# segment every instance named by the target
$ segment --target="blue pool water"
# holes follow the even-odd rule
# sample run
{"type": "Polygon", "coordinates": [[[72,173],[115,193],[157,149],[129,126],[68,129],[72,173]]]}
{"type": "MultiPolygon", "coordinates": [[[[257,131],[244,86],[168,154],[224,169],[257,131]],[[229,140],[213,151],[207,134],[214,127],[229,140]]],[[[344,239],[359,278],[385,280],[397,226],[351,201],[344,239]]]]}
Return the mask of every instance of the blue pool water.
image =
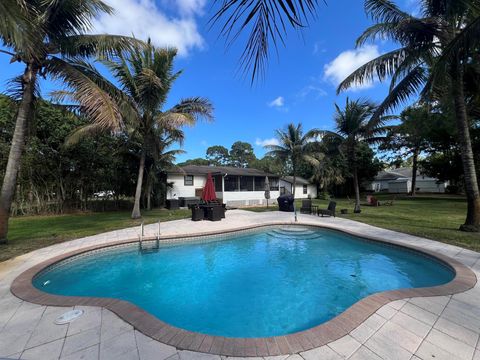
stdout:
{"type": "Polygon", "coordinates": [[[324,229],[290,228],[273,228],[210,242],[192,243],[161,247],[158,252],[140,253],[137,245],[120,248],[114,248],[65,261],[38,275],[34,280],[34,286],[52,294],[117,298],[132,302],[162,320],[174,326],[197,332],[228,337],[262,337],[289,334],[318,325],[334,317],[362,298],[377,292],[394,289],[433,286],[448,282],[454,278],[453,271],[439,262],[416,253],[357,238],[343,233],[324,229]]]}

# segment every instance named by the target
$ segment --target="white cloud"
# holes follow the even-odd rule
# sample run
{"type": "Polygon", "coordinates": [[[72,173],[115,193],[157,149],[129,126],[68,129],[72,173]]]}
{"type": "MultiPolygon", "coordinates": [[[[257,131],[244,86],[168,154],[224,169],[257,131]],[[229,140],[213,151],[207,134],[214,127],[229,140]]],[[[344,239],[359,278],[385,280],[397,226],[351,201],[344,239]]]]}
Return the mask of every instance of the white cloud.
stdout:
{"type": "Polygon", "coordinates": [[[257,138],[255,142],[256,145],[259,146],[264,146],[275,145],[279,145],[279,141],[276,138],[264,139],[257,138]]]}
{"type": "Polygon", "coordinates": [[[283,107],[285,105],[285,101],[283,97],[281,96],[278,97],[270,102],[268,104],[269,107],[283,107]]]}
{"type": "MultiPolygon", "coordinates": [[[[181,13],[188,14],[188,15],[195,14],[203,14],[207,1],[205,0],[175,0],[176,6],[177,6],[181,13]]],[[[169,2],[172,0],[168,0],[169,2]]]]}
{"type": "Polygon", "coordinates": [[[158,8],[154,0],[106,0],[104,1],[115,9],[115,13],[111,15],[103,14],[94,21],[94,33],[106,33],[120,35],[134,36],[145,41],[149,36],[155,45],[160,46],[170,46],[175,47],[179,50],[179,55],[186,56],[193,48],[202,48],[204,44],[204,40],[198,30],[195,17],[190,15],[196,6],[196,13],[203,9],[205,2],[204,0],[181,0],[177,5],[179,9],[180,15],[174,17],[168,16],[158,8]]]}
{"type": "MultiPolygon", "coordinates": [[[[333,85],[338,86],[344,79],[361,66],[380,55],[380,53],[377,46],[373,45],[369,45],[353,50],[348,50],[341,53],[331,62],[324,66],[324,79],[330,81],[333,85]]],[[[350,88],[353,90],[363,89],[371,87],[374,84],[366,82],[360,86],[350,88]]]]}
{"type": "Polygon", "coordinates": [[[200,143],[202,146],[207,147],[208,146],[208,142],[206,140],[202,140],[200,143]]]}

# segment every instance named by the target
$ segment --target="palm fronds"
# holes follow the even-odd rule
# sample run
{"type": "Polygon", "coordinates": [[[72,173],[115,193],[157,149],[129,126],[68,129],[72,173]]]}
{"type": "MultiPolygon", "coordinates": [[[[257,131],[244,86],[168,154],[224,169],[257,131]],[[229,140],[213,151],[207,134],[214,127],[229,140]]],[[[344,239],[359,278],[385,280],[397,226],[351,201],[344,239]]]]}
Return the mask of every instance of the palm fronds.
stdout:
{"type": "Polygon", "coordinates": [[[81,62],[71,63],[56,57],[51,57],[48,63],[47,69],[54,78],[63,81],[70,88],[75,91],[59,93],[58,96],[68,97],[72,100],[80,104],[86,116],[98,126],[104,129],[120,129],[123,125],[121,112],[114,99],[95,82],[90,75],[93,71],[92,67],[86,63],[81,62]]]}
{"type": "Polygon", "coordinates": [[[269,51],[272,44],[276,50],[279,42],[283,43],[287,34],[287,25],[299,30],[308,24],[308,18],[314,14],[318,4],[318,0],[216,0],[217,3],[221,2],[220,8],[210,20],[213,25],[223,22],[220,31],[229,45],[236,41],[245,30],[249,32],[241,60],[241,66],[245,72],[251,72],[252,83],[258,76],[263,76],[269,56],[269,51]]]}

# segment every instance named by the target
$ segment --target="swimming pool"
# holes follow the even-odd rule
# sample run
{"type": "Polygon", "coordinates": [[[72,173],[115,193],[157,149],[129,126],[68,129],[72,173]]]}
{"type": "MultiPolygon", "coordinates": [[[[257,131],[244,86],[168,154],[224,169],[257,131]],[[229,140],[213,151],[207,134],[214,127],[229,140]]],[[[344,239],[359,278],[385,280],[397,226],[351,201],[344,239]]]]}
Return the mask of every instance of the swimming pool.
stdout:
{"type": "Polygon", "coordinates": [[[275,227],[201,242],[162,246],[158,252],[141,253],[136,245],[106,249],[72,258],[54,265],[38,274],[33,281],[34,287],[52,294],[74,296],[105,297],[127,300],[169,324],[190,331],[227,337],[264,337],[291,334],[324,323],[368,295],[387,290],[435,286],[449,282],[456,274],[445,264],[416,252],[363,239],[332,230],[302,227],[275,227]]]}

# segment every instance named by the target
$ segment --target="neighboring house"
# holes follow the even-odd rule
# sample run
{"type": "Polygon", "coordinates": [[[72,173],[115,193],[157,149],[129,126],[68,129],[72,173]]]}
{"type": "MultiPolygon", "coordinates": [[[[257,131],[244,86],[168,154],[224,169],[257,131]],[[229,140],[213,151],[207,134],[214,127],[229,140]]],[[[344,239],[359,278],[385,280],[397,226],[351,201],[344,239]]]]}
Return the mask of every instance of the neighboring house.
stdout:
{"type": "MultiPolygon", "coordinates": [[[[257,169],[214,166],[189,165],[172,169],[167,172],[167,183],[172,185],[167,192],[167,199],[177,199],[183,197],[201,197],[208,173],[211,173],[215,186],[216,196],[229,206],[241,206],[266,205],[266,200],[264,196],[265,190],[265,177],[268,176],[270,187],[270,197],[269,204],[276,203],[276,199],[281,194],[280,190],[289,193],[291,192],[292,184],[286,179],[281,181],[279,176],[274,174],[269,174],[257,169]]],[[[307,194],[304,194],[304,183],[297,182],[296,198],[307,197],[309,193],[313,198],[317,195],[311,189],[312,185],[306,184],[307,194]]]]}
{"type": "MultiPolygon", "coordinates": [[[[377,192],[402,193],[409,193],[411,190],[412,168],[399,168],[391,170],[381,171],[367,187],[370,190],[377,192]]],[[[440,182],[438,179],[429,177],[417,172],[416,183],[416,192],[435,193],[444,193],[448,182],[440,182]]]]}
{"type": "MultiPolygon", "coordinates": [[[[317,198],[317,186],[314,184],[312,184],[307,180],[301,177],[296,177],[296,181],[295,198],[317,198]]],[[[287,193],[293,193],[293,176],[287,176],[280,179],[280,194],[287,193]]]]}

